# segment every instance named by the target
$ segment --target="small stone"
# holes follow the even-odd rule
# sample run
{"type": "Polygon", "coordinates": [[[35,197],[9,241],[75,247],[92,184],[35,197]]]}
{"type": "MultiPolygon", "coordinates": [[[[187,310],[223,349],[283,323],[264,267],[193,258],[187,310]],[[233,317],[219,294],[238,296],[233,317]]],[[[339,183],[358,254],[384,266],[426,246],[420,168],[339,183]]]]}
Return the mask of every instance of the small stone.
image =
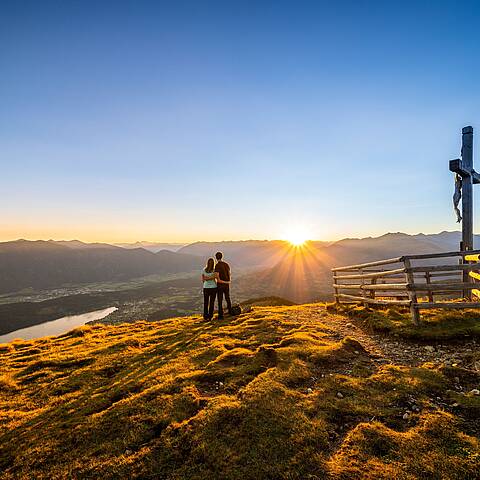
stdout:
{"type": "Polygon", "coordinates": [[[125,455],[130,455],[132,454],[132,450],[128,449],[125,450],[125,455]]]}
{"type": "Polygon", "coordinates": [[[452,366],[452,367],[456,367],[459,365],[457,363],[453,363],[452,366]]]}
{"type": "Polygon", "coordinates": [[[454,381],[455,383],[459,383],[460,382],[460,378],[458,377],[454,377],[454,381]]]}
{"type": "Polygon", "coordinates": [[[219,386],[222,387],[224,386],[224,383],[223,382],[219,382],[219,386]]]}
{"type": "Polygon", "coordinates": [[[470,395],[474,395],[476,396],[480,395],[480,390],[478,389],[472,389],[469,393],[470,395]]]}
{"type": "Polygon", "coordinates": [[[402,417],[405,421],[406,420],[409,418],[409,412],[405,412],[402,417]]]}
{"type": "Polygon", "coordinates": [[[459,404],[455,402],[456,403],[454,403],[450,406],[454,407],[458,407],[459,405],[459,404]]]}
{"type": "Polygon", "coordinates": [[[346,323],[346,327],[352,327],[353,325],[353,324],[349,322],[350,323],[346,323]]]}
{"type": "Polygon", "coordinates": [[[356,350],[355,349],[354,354],[358,355],[360,352],[356,350]]]}
{"type": "Polygon", "coordinates": [[[312,388],[307,388],[307,393],[309,394],[313,393],[313,392],[312,388]]]}
{"type": "Polygon", "coordinates": [[[428,345],[424,347],[425,350],[429,352],[434,352],[434,350],[435,350],[433,346],[429,345],[428,345]]]}
{"type": "Polygon", "coordinates": [[[337,394],[336,394],[338,398],[344,398],[344,396],[341,392],[337,392],[337,394]]]}

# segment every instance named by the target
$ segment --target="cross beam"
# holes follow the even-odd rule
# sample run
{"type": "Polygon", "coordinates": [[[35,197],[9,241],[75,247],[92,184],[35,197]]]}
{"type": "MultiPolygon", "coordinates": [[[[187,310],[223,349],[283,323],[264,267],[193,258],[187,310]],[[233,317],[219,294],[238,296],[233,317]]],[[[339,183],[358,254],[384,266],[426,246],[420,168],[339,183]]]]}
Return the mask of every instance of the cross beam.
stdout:
{"type": "Polygon", "coordinates": [[[470,171],[465,168],[461,159],[454,159],[449,162],[449,167],[450,171],[457,173],[463,178],[472,177],[472,184],[476,184],[480,183],[480,174],[473,169],[470,171]]]}

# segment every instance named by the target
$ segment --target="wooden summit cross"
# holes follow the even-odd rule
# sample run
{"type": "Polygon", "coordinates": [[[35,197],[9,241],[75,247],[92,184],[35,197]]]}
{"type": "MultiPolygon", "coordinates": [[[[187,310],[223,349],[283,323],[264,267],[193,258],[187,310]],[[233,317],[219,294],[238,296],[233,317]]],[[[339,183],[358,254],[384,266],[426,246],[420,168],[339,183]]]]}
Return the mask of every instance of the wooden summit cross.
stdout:
{"type": "MultiPolygon", "coordinates": [[[[480,184],[480,175],[473,169],[473,127],[467,126],[462,129],[462,140],[461,159],[454,159],[449,162],[449,169],[461,177],[461,193],[462,211],[461,215],[462,229],[462,239],[460,245],[460,251],[464,251],[473,250],[473,184],[480,184]]],[[[471,281],[468,271],[463,271],[463,281],[467,282],[471,281]]]]}

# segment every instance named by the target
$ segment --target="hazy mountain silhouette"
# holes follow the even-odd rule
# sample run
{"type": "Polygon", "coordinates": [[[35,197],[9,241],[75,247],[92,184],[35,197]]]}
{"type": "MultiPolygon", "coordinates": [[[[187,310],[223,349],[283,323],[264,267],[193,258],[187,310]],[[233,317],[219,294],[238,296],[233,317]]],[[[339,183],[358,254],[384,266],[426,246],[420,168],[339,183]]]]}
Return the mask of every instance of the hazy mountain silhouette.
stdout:
{"type": "Polygon", "coordinates": [[[55,288],[67,284],[74,284],[124,280],[154,274],[190,272],[199,268],[201,260],[195,256],[163,250],[157,253],[153,253],[141,248],[127,249],[105,244],[86,244],[76,241],[66,242],[18,240],[18,241],[0,243],[0,292],[4,293],[17,291],[28,288],[39,289],[55,288]]]}
{"type": "MultiPolygon", "coordinates": [[[[291,248],[289,242],[278,240],[269,241],[265,240],[249,240],[245,241],[204,242],[197,242],[186,246],[179,250],[179,253],[186,253],[205,257],[213,256],[217,250],[224,253],[225,258],[234,266],[249,267],[264,267],[273,266],[280,261],[291,248]]],[[[313,242],[319,247],[328,244],[325,242],[313,242]]]]}
{"type": "MultiPolygon", "coordinates": [[[[242,268],[257,269],[256,274],[247,276],[241,280],[246,288],[263,295],[276,294],[298,302],[321,298],[329,292],[330,267],[365,262],[407,254],[430,253],[458,250],[461,232],[442,232],[437,234],[408,235],[403,233],[389,233],[381,236],[358,239],[344,239],[333,243],[321,242],[309,242],[304,248],[295,249],[286,241],[257,241],[197,242],[183,247],[177,252],[164,250],[154,253],[143,248],[127,248],[101,243],[85,243],[77,240],[65,241],[32,241],[22,240],[0,243],[0,293],[13,292],[28,288],[39,289],[55,288],[68,284],[78,284],[108,281],[120,281],[148,275],[199,271],[206,259],[220,249],[235,269],[242,268]]],[[[480,245],[480,236],[475,236],[476,245],[480,245]]]]}
{"type": "Polygon", "coordinates": [[[166,243],[154,242],[142,241],[138,241],[133,243],[117,243],[113,245],[128,249],[143,248],[150,251],[155,253],[161,250],[169,250],[175,252],[187,244],[183,243],[166,243]]]}

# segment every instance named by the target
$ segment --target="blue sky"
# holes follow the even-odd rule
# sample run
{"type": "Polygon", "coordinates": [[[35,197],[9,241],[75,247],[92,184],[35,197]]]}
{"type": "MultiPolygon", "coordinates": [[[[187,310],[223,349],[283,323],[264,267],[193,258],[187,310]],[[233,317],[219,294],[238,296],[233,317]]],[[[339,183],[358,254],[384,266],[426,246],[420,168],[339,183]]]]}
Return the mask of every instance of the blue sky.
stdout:
{"type": "Polygon", "coordinates": [[[179,241],[261,238],[279,238],[298,228],[306,230],[311,238],[324,239],[382,234],[388,231],[427,232],[457,229],[451,203],[453,184],[447,161],[459,156],[461,128],[466,125],[480,126],[480,52],[480,3],[472,1],[356,2],[258,1],[247,2],[4,1],[0,5],[0,157],[2,169],[1,240],[17,238],[78,238],[89,241],[129,241],[136,240],[179,241]]]}

